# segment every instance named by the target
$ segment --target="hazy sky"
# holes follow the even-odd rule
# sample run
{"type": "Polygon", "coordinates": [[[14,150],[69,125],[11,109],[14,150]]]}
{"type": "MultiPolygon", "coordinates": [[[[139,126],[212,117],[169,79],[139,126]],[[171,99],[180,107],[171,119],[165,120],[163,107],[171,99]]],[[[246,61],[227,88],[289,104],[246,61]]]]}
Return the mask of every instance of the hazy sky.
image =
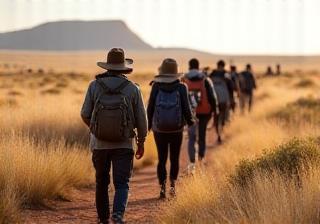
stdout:
{"type": "Polygon", "coordinates": [[[119,19],[124,20],[132,30],[153,46],[158,47],[188,47],[216,53],[255,54],[320,54],[320,0],[0,0],[0,32],[30,27],[49,21],[80,19],[84,20],[119,19]]]}

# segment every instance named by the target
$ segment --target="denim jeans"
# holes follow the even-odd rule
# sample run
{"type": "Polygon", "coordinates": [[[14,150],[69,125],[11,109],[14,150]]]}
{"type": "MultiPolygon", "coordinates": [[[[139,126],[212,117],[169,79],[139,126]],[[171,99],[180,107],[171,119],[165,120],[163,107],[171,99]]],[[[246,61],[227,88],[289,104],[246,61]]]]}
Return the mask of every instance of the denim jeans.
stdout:
{"type": "Polygon", "coordinates": [[[195,163],[196,157],[196,148],[195,146],[197,138],[198,124],[198,122],[197,121],[194,125],[189,127],[188,130],[188,151],[189,159],[191,163],[195,163]]]}
{"type": "Polygon", "coordinates": [[[110,169],[112,164],[112,171],[113,183],[115,188],[115,192],[113,204],[113,214],[123,217],[127,204],[128,199],[129,185],[129,181],[131,176],[133,165],[133,156],[134,154],[133,149],[108,149],[100,150],[93,150],[92,160],[96,171],[96,205],[98,216],[100,220],[106,220],[110,217],[109,202],[108,187],[110,183],[110,169]]]}
{"type": "Polygon", "coordinates": [[[197,117],[198,120],[196,124],[188,128],[188,138],[189,136],[188,145],[188,149],[189,159],[191,163],[195,163],[195,159],[196,151],[195,144],[198,138],[198,150],[199,150],[198,154],[199,158],[204,158],[206,150],[206,137],[207,127],[208,123],[211,118],[211,114],[198,114],[197,117]]]}

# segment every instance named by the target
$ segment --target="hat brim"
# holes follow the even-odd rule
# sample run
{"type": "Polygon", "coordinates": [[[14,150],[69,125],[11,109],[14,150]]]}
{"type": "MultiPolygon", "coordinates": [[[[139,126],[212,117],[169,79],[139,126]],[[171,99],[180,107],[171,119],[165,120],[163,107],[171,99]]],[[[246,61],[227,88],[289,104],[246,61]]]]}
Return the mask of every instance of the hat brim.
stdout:
{"type": "Polygon", "coordinates": [[[155,76],[153,81],[155,82],[170,83],[174,82],[178,80],[180,80],[180,79],[183,75],[183,73],[179,73],[175,74],[160,74],[155,76]]]}
{"type": "Polygon", "coordinates": [[[132,59],[125,59],[125,63],[113,64],[105,62],[97,62],[97,65],[102,68],[107,70],[120,71],[124,71],[131,72],[133,69],[133,65],[132,67],[133,61],[132,59]]]}

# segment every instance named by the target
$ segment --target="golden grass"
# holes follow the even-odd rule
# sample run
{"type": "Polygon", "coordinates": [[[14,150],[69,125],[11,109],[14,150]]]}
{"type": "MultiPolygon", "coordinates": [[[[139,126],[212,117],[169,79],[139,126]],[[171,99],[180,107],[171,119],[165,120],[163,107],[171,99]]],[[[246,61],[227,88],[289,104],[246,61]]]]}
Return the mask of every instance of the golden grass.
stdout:
{"type": "Polygon", "coordinates": [[[285,178],[276,171],[271,174],[258,173],[246,188],[230,183],[230,175],[234,174],[236,165],[244,159],[252,160],[262,155],[266,149],[270,149],[285,142],[295,136],[302,137],[310,136],[317,137],[320,129],[311,124],[307,125],[296,124],[293,128],[287,129],[276,121],[267,119],[270,114],[284,107],[288,103],[311,94],[312,90],[306,88],[300,89],[294,89],[290,87],[290,82],[282,82],[287,78],[263,79],[259,83],[258,97],[267,92],[269,96],[262,99],[256,103],[253,113],[242,117],[237,117],[225,131],[229,139],[225,144],[214,151],[209,161],[209,168],[205,170],[199,170],[195,176],[183,180],[178,189],[178,196],[176,200],[170,203],[168,207],[164,207],[158,219],[159,223],[319,223],[319,202],[318,198],[320,193],[319,182],[320,169],[314,168],[313,172],[302,173],[301,182],[299,186],[291,179],[285,178]]]}
{"type": "MultiPolygon", "coordinates": [[[[91,160],[91,153],[88,147],[89,131],[80,118],[80,110],[90,77],[85,75],[72,73],[50,74],[29,73],[25,74],[14,73],[0,76],[0,100],[0,121],[1,125],[0,140],[0,223],[7,223],[19,220],[19,210],[24,207],[45,205],[47,200],[52,199],[68,198],[68,192],[73,188],[83,187],[94,183],[94,172],[91,160]]],[[[146,152],[143,159],[135,162],[134,167],[138,168],[152,164],[156,157],[155,149],[152,136],[148,136],[146,144],[146,152]]],[[[144,91],[148,93],[148,87],[144,87],[144,91]]],[[[142,80],[143,86],[146,80],[142,80]]]]}

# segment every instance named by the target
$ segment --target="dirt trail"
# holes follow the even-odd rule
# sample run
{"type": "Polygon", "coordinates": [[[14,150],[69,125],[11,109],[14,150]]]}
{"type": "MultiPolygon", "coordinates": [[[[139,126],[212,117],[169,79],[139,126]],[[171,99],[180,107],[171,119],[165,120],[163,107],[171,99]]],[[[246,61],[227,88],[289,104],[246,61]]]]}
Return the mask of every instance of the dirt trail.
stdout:
{"type": "MultiPolygon", "coordinates": [[[[96,223],[96,212],[94,204],[94,197],[95,191],[94,186],[90,187],[90,188],[78,190],[74,190],[71,194],[72,202],[62,201],[56,201],[50,202],[50,208],[30,210],[23,211],[22,218],[23,223],[70,223],[86,223],[84,224],[96,223]]],[[[156,173],[156,165],[143,168],[135,172],[132,179],[128,206],[125,218],[128,223],[155,223],[155,218],[158,214],[160,204],[166,201],[158,201],[159,188],[156,173]]],[[[187,150],[186,145],[187,139],[185,136],[182,150],[180,172],[181,175],[185,171],[187,164],[187,150]]],[[[208,152],[212,151],[214,139],[215,139],[211,129],[208,133],[208,152]]]]}

